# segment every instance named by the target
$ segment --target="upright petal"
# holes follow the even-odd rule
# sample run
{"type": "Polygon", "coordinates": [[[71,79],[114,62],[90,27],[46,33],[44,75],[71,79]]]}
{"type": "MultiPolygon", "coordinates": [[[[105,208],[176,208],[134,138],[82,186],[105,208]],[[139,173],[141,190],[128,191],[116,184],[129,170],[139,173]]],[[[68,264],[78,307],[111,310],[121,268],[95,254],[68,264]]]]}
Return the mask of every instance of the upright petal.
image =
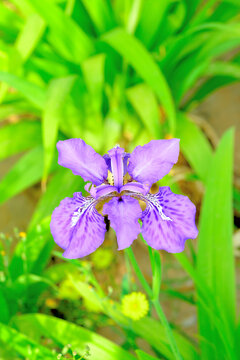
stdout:
{"type": "Polygon", "coordinates": [[[158,250],[162,249],[172,253],[177,253],[183,251],[185,242],[188,239],[193,239],[197,237],[198,233],[195,223],[195,217],[196,209],[195,205],[191,202],[187,196],[173,194],[169,187],[160,187],[158,194],[149,194],[145,197],[148,205],[142,215],[142,234],[147,243],[153,248],[158,250]]]}
{"type": "Polygon", "coordinates": [[[117,238],[118,246],[118,250],[128,248],[137,237],[141,230],[139,225],[138,220],[141,217],[142,211],[139,204],[137,200],[132,198],[124,195],[120,197],[115,197],[111,199],[108,203],[104,204],[103,209],[103,213],[108,215],[110,222],[111,227],[115,230],[117,238]]]}
{"type": "Polygon", "coordinates": [[[133,179],[150,185],[159,180],[167,174],[175,163],[177,162],[179,153],[179,139],[172,139],[168,140],[152,140],[147,144],[143,146],[137,146],[133,151],[130,156],[128,167],[128,172],[132,177],[133,179]]]}
{"type": "MultiPolygon", "coordinates": [[[[127,171],[127,166],[128,160],[130,156],[130,154],[128,153],[124,153],[123,156],[123,175],[125,175],[127,171]]],[[[104,154],[103,157],[108,167],[108,169],[111,173],[112,172],[111,161],[111,156],[110,158],[109,154],[104,154]]]]}
{"type": "Polygon", "coordinates": [[[90,197],[86,198],[82,197],[81,193],[74,193],[73,198],[67,198],[63,199],[58,207],[53,212],[50,227],[52,235],[56,243],[65,250],[63,256],[70,259],[79,258],[88,255],[93,252],[103,243],[106,229],[104,218],[96,211],[95,206],[96,200],[90,197]]]}
{"type": "Polygon", "coordinates": [[[95,152],[95,151],[92,147],[88,145],[81,139],[75,138],[57,142],[57,147],[59,154],[58,160],[58,164],[64,167],[71,169],[74,175],[79,175],[86,181],[90,181],[96,185],[100,185],[107,178],[108,172],[107,164],[106,163],[102,156],[95,152]]]}

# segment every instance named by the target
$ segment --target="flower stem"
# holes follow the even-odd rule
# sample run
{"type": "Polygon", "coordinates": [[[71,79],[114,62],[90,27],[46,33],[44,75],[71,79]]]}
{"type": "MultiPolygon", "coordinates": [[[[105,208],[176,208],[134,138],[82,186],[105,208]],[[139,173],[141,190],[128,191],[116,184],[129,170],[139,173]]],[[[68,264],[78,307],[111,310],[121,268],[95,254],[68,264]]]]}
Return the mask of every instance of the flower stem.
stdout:
{"type": "Polygon", "coordinates": [[[183,359],[176,344],[171,328],[164,313],[162,308],[158,299],[154,299],[156,300],[152,300],[152,302],[155,308],[159,318],[164,328],[172,351],[175,357],[175,359],[181,360],[183,359]]]}
{"type": "Polygon", "coordinates": [[[132,248],[130,247],[125,250],[130,260],[136,274],[144,289],[150,298],[152,297],[152,291],[149,285],[144,277],[144,276],[141,270],[140,269],[134,254],[132,248]]]}
{"type": "MultiPolygon", "coordinates": [[[[133,252],[132,247],[125,250],[130,260],[136,274],[144,289],[150,298],[152,303],[155,308],[160,321],[165,330],[172,352],[174,355],[175,359],[179,360],[183,359],[179,351],[177,346],[170,326],[164,313],[158,298],[147,282],[141,270],[140,269],[136,259],[133,252]]],[[[158,258],[151,253],[153,252],[149,253],[151,261],[152,273],[154,278],[156,276],[156,268],[160,264],[155,260],[158,258]]],[[[158,269],[157,271],[161,273],[161,269],[158,269]]]]}

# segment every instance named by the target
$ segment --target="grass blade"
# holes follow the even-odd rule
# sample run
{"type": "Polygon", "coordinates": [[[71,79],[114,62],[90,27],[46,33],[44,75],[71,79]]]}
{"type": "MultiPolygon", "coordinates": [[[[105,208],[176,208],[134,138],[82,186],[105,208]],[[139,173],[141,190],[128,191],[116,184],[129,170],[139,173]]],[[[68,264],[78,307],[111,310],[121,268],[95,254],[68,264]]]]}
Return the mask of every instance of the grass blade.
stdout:
{"type": "Polygon", "coordinates": [[[28,0],[29,2],[35,9],[41,17],[45,20],[51,31],[49,38],[53,46],[66,58],[74,63],[80,63],[84,59],[88,57],[94,50],[93,42],[79,26],[75,23],[73,19],[68,16],[56,5],[54,3],[47,0],[28,0]]]}
{"type": "Polygon", "coordinates": [[[36,333],[52,339],[58,344],[64,346],[67,344],[71,344],[73,349],[83,356],[86,350],[86,346],[89,346],[92,360],[100,360],[98,359],[111,360],[121,359],[128,360],[132,360],[136,359],[135,357],[109,340],[108,340],[94,332],[88,330],[84,328],[63,320],[42,314],[30,314],[15,318],[15,322],[20,329],[27,333],[32,332],[30,329],[34,328],[36,333]],[[50,330],[55,328],[54,332],[50,330]]]}
{"type": "Polygon", "coordinates": [[[175,127],[176,117],[175,108],[171,93],[169,87],[165,78],[160,69],[151,56],[140,42],[135,38],[128,34],[122,29],[118,28],[102,36],[102,40],[106,42],[122,55],[125,60],[130,63],[137,72],[155,92],[158,98],[162,104],[168,117],[170,130],[173,135],[175,132],[175,127]]]}
{"type": "Polygon", "coordinates": [[[53,354],[52,351],[30,339],[30,338],[19,332],[9,326],[1,324],[0,339],[0,343],[4,344],[4,346],[12,352],[16,351],[22,358],[22,356],[26,359],[33,358],[31,359],[48,360],[52,360],[56,359],[56,355],[53,354]]]}
{"type": "Polygon", "coordinates": [[[43,135],[44,157],[44,161],[43,180],[45,183],[50,169],[54,153],[58,131],[59,124],[62,117],[61,112],[64,103],[66,98],[69,94],[76,79],[76,75],[74,75],[63,78],[53,79],[50,84],[47,91],[47,100],[43,115],[42,128],[43,135]]]}
{"type": "Polygon", "coordinates": [[[178,113],[178,118],[176,134],[181,140],[180,145],[183,153],[187,160],[201,180],[204,182],[206,182],[207,175],[209,167],[209,161],[212,156],[212,150],[210,144],[205,136],[195,123],[184,114],[182,113],[178,113]]]}
{"type": "Polygon", "coordinates": [[[82,179],[78,176],[74,176],[69,169],[60,168],[58,172],[54,175],[49,184],[46,191],[42,196],[36,208],[30,223],[29,229],[33,229],[38,223],[42,221],[43,218],[51,214],[54,208],[58,206],[60,201],[65,197],[69,196],[71,197],[75,191],[83,191],[83,186],[84,184],[82,179]],[[55,189],[61,189],[60,192],[55,189]]]}
{"type": "Polygon", "coordinates": [[[32,53],[33,52],[45,29],[45,23],[41,17],[37,14],[31,14],[27,19],[22,30],[19,34],[15,44],[16,49],[17,49],[20,54],[23,61],[26,61],[32,53]]]}
{"type": "Polygon", "coordinates": [[[96,29],[99,34],[103,33],[111,29],[115,24],[114,18],[113,17],[113,13],[109,4],[109,3],[103,0],[90,0],[92,1],[85,0],[81,0],[85,7],[90,17],[91,18],[96,29]]]}
{"type": "Polygon", "coordinates": [[[31,102],[37,107],[41,109],[45,107],[44,106],[46,101],[46,93],[44,89],[24,79],[7,72],[0,72],[0,80],[7,83],[9,85],[19,91],[25,98],[31,102]]]}
{"type": "Polygon", "coordinates": [[[36,146],[41,144],[42,139],[41,138],[41,127],[40,122],[36,121],[22,121],[15,124],[5,126],[0,128],[0,161],[13,155],[29,149],[36,146]]]}
{"type": "Polygon", "coordinates": [[[152,138],[156,138],[157,139],[161,137],[160,114],[157,101],[155,96],[150,87],[145,84],[140,84],[127,89],[127,96],[131,104],[140,117],[146,128],[149,132],[152,138]]]}
{"type": "MultiPolygon", "coordinates": [[[[200,220],[200,229],[198,249],[197,268],[203,279],[215,295],[216,299],[221,311],[221,315],[225,321],[225,328],[222,329],[222,335],[229,339],[229,345],[233,347],[231,343],[231,338],[227,335],[232,333],[234,327],[235,315],[235,284],[234,263],[232,239],[233,224],[232,203],[232,181],[233,159],[233,131],[229,130],[222,139],[209,167],[206,189],[200,220]]],[[[203,340],[201,341],[202,357],[214,359],[221,357],[222,345],[216,333],[214,323],[210,320],[200,303],[199,305],[200,334],[203,340]],[[216,346],[216,352],[214,355],[211,343],[216,346]]]]}
{"type": "MultiPolygon", "coordinates": [[[[38,147],[33,149],[23,156],[10,170],[3,178],[0,183],[0,205],[11,198],[27,188],[37,183],[41,179],[43,171],[43,151],[42,147],[38,147]]],[[[56,166],[54,161],[55,168],[56,166]]]]}

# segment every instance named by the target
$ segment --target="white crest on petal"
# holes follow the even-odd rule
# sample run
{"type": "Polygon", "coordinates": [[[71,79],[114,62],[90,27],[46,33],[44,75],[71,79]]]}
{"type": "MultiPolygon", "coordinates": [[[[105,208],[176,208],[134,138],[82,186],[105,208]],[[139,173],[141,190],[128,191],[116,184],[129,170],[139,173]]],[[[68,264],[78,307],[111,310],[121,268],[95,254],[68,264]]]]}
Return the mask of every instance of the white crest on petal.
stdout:
{"type": "Polygon", "coordinates": [[[159,214],[160,212],[160,215],[162,219],[163,220],[172,221],[172,219],[164,214],[163,212],[163,208],[162,207],[159,203],[157,199],[156,199],[154,195],[150,194],[148,194],[147,193],[146,198],[149,199],[149,205],[151,206],[155,206],[156,209],[157,207],[159,214]]]}
{"type": "Polygon", "coordinates": [[[86,202],[84,202],[83,206],[79,207],[76,211],[75,210],[71,218],[71,225],[69,226],[74,227],[76,225],[79,219],[93,202],[96,200],[92,198],[88,199],[90,200],[86,200],[86,202]]]}

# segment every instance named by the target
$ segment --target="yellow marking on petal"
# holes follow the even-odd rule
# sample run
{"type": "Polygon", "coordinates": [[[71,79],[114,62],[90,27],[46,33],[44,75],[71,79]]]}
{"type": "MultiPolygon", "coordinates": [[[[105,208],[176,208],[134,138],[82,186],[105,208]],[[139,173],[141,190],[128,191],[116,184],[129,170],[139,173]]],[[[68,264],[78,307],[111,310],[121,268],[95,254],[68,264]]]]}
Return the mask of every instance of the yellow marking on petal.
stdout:
{"type": "Polygon", "coordinates": [[[107,179],[109,184],[113,186],[114,184],[113,174],[108,170],[108,175],[107,179]]]}

